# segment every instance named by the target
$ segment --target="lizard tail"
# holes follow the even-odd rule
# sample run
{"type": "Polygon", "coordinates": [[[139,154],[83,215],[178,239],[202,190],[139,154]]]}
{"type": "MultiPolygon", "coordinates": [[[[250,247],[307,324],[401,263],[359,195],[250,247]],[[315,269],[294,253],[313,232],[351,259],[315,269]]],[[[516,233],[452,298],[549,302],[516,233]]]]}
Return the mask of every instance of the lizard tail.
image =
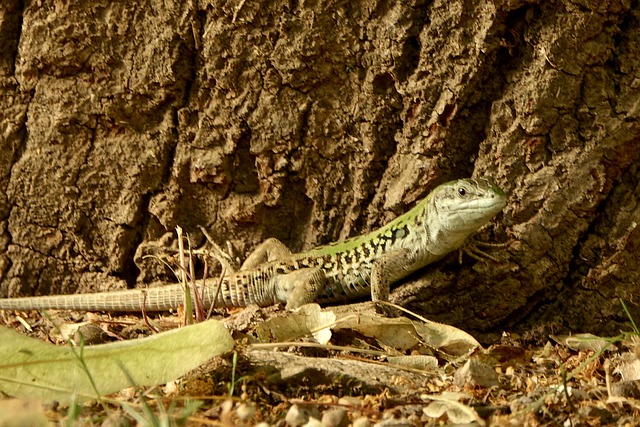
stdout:
{"type": "MultiPolygon", "coordinates": [[[[29,297],[0,299],[0,310],[30,310],[53,309],[88,311],[133,312],[139,312],[143,310],[150,312],[167,311],[177,308],[184,303],[184,290],[180,284],[171,284],[160,286],[156,286],[145,289],[136,289],[98,293],[29,297]]],[[[266,286],[263,282],[258,286],[252,286],[247,274],[240,274],[224,278],[219,293],[216,285],[206,285],[203,291],[202,286],[197,286],[197,292],[201,293],[204,307],[209,308],[213,303],[215,307],[243,307],[249,304],[254,303],[262,306],[273,305],[275,301],[271,292],[265,292],[266,286]]],[[[192,290],[192,301],[195,298],[192,290]]]]}
{"type": "Polygon", "coordinates": [[[102,293],[97,293],[66,295],[31,297],[0,299],[0,310],[20,310],[57,309],[91,311],[106,311],[139,312],[144,308],[148,311],[166,311],[177,308],[184,300],[184,292],[181,286],[173,284],[164,286],[159,286],[146,289],[136,289],[102,293]]]}

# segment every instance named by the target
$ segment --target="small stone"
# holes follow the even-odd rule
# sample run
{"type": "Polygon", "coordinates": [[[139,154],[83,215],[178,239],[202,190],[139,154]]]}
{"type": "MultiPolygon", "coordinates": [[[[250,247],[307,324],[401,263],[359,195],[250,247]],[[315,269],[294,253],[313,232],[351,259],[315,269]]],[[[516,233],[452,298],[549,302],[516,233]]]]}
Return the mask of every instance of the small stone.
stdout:
{"type": "Polygon", "coordinates": [[[292,405],[288,411],[286,416],[285,421],[288,425],[296,427],[297,426],[301,426],[305,424],[308,420],[308,414],[297,405],[292,405]]]}
{"type": "Polygon", "coordinates": [[[312,417],[310,417],[308,421],[304,426],[305,427],[324,427],[321,421],[316,418],[312,417]]]}
{"type": "Polygon", "coordinates": [[[266,422],[261,422],[259,423],[254,425],[254,427],[270,427],[270,425],[266,422]]]}
{"type": "Polygon", "coordinates": [[[220,406],[220,420],[224,426],[233,423],[233,416],[232,411],[235,403],[231,400],[225,400],[220,406]]]}
{"type": "Polygon", "coordinates": [[[286,423],[291,426],[296,427],[304,425],[309,422],[310,418],[315,418],[318,422],[320,417],[317,411],[314,407],[303,407],[293,404],[287,413],[285,420],[286,423]]]}
{"type": "Polygon", "coordinates": [[[231,400],[225,400],[220,406],[223,413],[229,413],[233,408],[234,402],[231,400]]]}
{"type": "Polygon", "coordinates": [[[247,420],[252,417],[255,413],[256,411],[255,406],[244,403],[242,403],[237,407],[236,412],[237,416],[242,420],[247,420]]]}
{"type": "Polygon", "coordinates": [[[339,398],[338,403],[340,405],[356,407],[360,407],[364,404],[363,403],[362,399],[356,397],[350,396],[346,396],[339,398]]]}
{"type": "Polygon", "coordinates": [[[349,423],[346,410],[342,408],[338,408],[325,411],[322,416],[322,425],[325,427],[346,427],[349,423]]]}
{"type": "Polygon", "coordinates": [[[368,418],[364,417],[360,417],[355,420],[354,421],[352,425],[354,427],[369,427],[372,425],[371,424],[368,418]]]}

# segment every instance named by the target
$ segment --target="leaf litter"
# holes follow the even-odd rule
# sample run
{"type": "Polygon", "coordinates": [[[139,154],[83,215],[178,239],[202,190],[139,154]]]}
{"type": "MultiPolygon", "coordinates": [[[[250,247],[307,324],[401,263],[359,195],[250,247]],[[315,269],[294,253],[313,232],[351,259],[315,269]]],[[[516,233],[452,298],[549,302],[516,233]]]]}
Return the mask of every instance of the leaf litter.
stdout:
{"type": "MultiPolygon", "coordinates": [[[[485,349],[472,336],[456,328],[409,315],[389,319],[376,313],[371,302],[337,307],[321,308],[313,303],[292,313],[276,308],[241,310],[214,323],[227,326],[213,342],[220,350],[206,350],[201,357],[192,347],[204,343],[218,326],[206,322],[194,325],[205,332],[187,340],[191,327],[170,330],[174,337],[161,350],[135,351],[135,345],[145,345],[145,339],[133,339],[151,333],[150,328],[135,316],[116,317],[94,313],[49,312],[49,318],[37,314],[3,313],[0,317],[6,326],[41,339],[33,343],[20,334],[18,353],[11,343],[16,334],[2,329],[0,348],[0,389],[9,396],[27,399],[25,405],[41,405],[48,420],[69,419],[72,410],[52,402],[52,398],[76,408],[78,419],[113,418],[138,422],[162,416],[175,425],[339,425],[376,426],[466,424],[471,425],[633,425],[640,413],[640,350],[636,335],[605,338],[592,335],[554,336],[539,344],[522,342],[517,336],[505,334],[501,342],[485,349]],[[47,382],[35,388],[54,389],[56,395],[39,392],[37,402],[25,387],[33,382],[39,362],[53,360],[72,351],[66,339],[74,336],[73,328],[88,324],[101,328],[113,344],[77,346],[87,364],[104,350],[102,360],[112,360],[112,370],[88,369],[102,397],[100,404],[80,403],[78,398],[94,398],[96,389],[78,391],[69,386],[68,367],[81,365],[77,361],[47,365],[47,382]],[[111,387],[107,386],[124,371],[108,348],[132,348],[126,371],[132,374],[111,387]],[[141,380],[153,370],[155,356],[165,372],[151,381],[141,380]],[[21,360],[16,354],[30,355],[21,360]]],[[[181,322],[174,316],[160,316],[152,320],[163,329],[172,329],[181,322]]],[[[160,340],[165,334],[154,334],[151,339],[160,340]]]]}

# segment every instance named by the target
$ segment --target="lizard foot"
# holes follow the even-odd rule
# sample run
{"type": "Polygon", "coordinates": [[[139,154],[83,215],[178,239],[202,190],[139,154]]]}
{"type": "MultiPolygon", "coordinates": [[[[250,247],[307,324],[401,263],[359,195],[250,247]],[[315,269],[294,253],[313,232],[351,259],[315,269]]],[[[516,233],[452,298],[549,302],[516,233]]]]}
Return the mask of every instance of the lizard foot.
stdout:
{"type": "Polygon", "coordinates": [[[479,241],[474,239],[469,239],[458,251],[458,260],[459,264],[463,264],[463,253],[478,261],[487,264],[489,260],[497,263],[501,263],[501,260],[484,250],[484,248],[498,249],[507,247],[509,243],[491,243],[479,241]]]}
{"type": "Polygon", "coordinates": [[[388,304],[383,301],[373,301],[376,313],[384,316],[390,318],[396,318],[402,316],[402,312],[389,304],[388,304]]]}

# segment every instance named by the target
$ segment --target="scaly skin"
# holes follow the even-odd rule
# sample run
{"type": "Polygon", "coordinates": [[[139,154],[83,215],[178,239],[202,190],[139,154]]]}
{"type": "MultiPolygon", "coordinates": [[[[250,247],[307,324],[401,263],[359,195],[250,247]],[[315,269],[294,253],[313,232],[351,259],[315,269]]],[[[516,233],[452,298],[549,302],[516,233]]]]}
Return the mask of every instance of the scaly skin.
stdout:
{"type": "MultiPolygon", "coordinates": [[[[271,239],[262,244],[247,260],[239,271],[228,275],[223,279],[220,294],[213,305],[217,307],[243,307],[252,303],[262,306],[283,303],[290,309],[315,301],[322,303],[341,303],[371,294],[373,300],[387,300],[390,285],[461,247],[469,236],[487,223],[505,207],[507,199],[504,193],[490,178],[455,180],[439,186],[411,210],[371,233],[313,249],[299,254],[292,254],[277,240],[271,239]]],[[[184,294],[180,284],[103,293],[0,299],[0,310],[62,309],[100,311],[141,311],[143,306],[146,311],[164,311],[176,308],[183,303],[184,294]]],[[[202,293],[204,306],[212,306],[217,288],[217,280],[210,280],[202,293]]]]}

